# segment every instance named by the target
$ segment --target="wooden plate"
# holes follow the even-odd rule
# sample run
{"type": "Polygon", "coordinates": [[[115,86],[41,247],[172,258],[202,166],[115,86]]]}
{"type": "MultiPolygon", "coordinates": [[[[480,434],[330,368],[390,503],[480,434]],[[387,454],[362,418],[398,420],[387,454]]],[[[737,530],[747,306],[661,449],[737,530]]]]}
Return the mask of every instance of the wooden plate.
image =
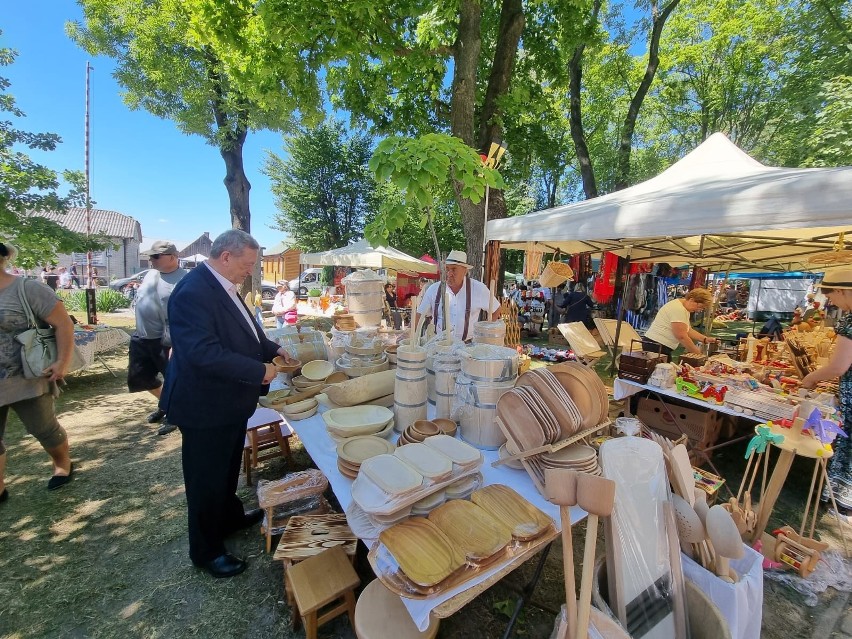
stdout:
{"type": "Polygon", "coordinates": [[[597,425],[599,421],[601,410],[599,397],[594,389],[589,388],[590,382],[585,376],[573,369],[557,369],[551,366],[551,371],[556,377],[571,397],[578,409],[582,417],[581,430],[597,425]]]}
{"type": "Polygon", "coordinates": [[[397,562],[405,575],[416,584],[426,587],[432,586],[444,580],[466,564],[465,559],[443,532],[436,525],[421,517],[415,517],[397,524],[382,532],[379,538],[397,562]]]}
{"type": "Polygon", "coordinates": [[[433,523],[442,531],[469,562],[482,562],[505,548],[512,540],[512,534],[510,529],[482,508],[466,500],[452,500],[432,510],[428,517],[429,521],[433,523]]]}
{"type": "Polygon", "coordinates": [[[584,419],[583,428],[595,426],[604,421],[608,418],[609,406],[609,401],[605,386],[596,373],[588,367],[575,362],[565,362],[551,367],[550,370],[556,374],[559,371],[567,372],[587,381],[589,386],[586,386],[597,394],[599,405],[599,412],[596,423],[587,425],[584,419]]]}
{"type": "MultiPolygon", "coordinates": [[[[580,423],[576,423],[575,416],[569,408],[556,393],[538,371],[530,371],[520,376],[516,382],[516,387],[528,387],[534,389],[540,397],[546,408],[555,417],[560,429],[554,441],[572,436],[580,428],[580,423]]],[[[581,406],[574,399],[574,395],[566,390],[565,391],[574,401],[581,416],[585,415],[581,406]]]]}
{"type": "Polygon", "coordinates": [[[511,389],[500,397],[497,403],[497,414],[522,450],[528,450],[542,446],[546,443],[546,435],[539,426],[535,417],[523,399],[511,389]]]}
{"type": "Polygon", "coordinates": [[[480,462],[482,458],[480,451],[466,443],[447,435],[440,434],[427,438],[423,443],[450,458],[453,462],[462,466],[466,466],[480,462]]]}
{"type": "Polygon", "coordinates": [[[453,463],[451,459],[436,450],[421,443],[415,443],[396,448],[393,454],[398,457],[428,479],[439,480],[446,478],[452,473],[453,463]]]}
{"type": "MultiPolygon", "coordinates": [[[[521,470],[525,470],[520,460],[514,460],[505,463],[504,466],[514,469],[521,470]]],[[[506,444],[504,443],[499,449],[498,454],[498,458],[503,459],[512,456],[509,452],[506,444]]]]}
{"type": "Polygon", "coordinates": [[[513,537],[520,541],[527,541],[538,537],[552,524],[552,520],[513,490],[503,484],[493,484],[475,491],[471,496],[471,501],[488,511],[491,515],[511,528],[513,537]]]}
{"type": "Polygon", "coordinates": [[[364,473],[373,483],[392,497],[402,495],[418,488],[423,484],[423,476],[401,460],[393,455],[383,454],[369,458],[361,465],[360,472],[364,473]]]}
{"type": "Polygon", "coordinates": [[[597,461],[597,454],[595,449],[584,444],[572,444],[551,453],[546,453],[542,454],[542,460],[564,465],[582,466],[597,461]]]}
{"type": "Polygon", "coordinates": [[[394,450],[394,446],[385,439],[375,436],[355,436],[347,439],[338,444],[337,449],[338,457],[346,463],[359,465],[370,458],[380,454],[391,454],[394,450]]]}
{"type": "Polygon", "coordinates": [[[359,471],[353,470],[347,466],[343,464],[338,459],[338,468],[341,474],[346,477],[352,479],[356,479],[359,471]]]}

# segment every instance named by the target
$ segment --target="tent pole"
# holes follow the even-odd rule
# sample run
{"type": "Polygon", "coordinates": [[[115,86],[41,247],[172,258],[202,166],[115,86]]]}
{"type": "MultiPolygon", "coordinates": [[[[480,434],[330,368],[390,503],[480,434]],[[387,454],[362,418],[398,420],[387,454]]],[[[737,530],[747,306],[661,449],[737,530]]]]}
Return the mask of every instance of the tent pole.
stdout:
{"type": "Polygon", "coordinates": [[[726,266],[725,275],[721,285],[718,289],[710,309],[705,311],[704,332],[705,335],[709,335],[712,330],[712,325],[716,310],[721,306],[720,297],[726,294],[727,284],[729,277],[731,266],[732,265],[728,264],[726,266]]]}
{"type": "Polygon", "coordinates": [[[610,367],[610,375],[615,377],[616,369],[616,358],[618,351],[619,340],[624,313],[624,305],[626,300],[627,290],[627,284],[629,281],[629,269],[631,262],[631,258],[632,246],[626,246],[626,256],[625,273],[626,277],[622,281],[622,294],[620,303],[618,304],[617,321],[613,347],[612,348],[612,359],[610,367]]]}

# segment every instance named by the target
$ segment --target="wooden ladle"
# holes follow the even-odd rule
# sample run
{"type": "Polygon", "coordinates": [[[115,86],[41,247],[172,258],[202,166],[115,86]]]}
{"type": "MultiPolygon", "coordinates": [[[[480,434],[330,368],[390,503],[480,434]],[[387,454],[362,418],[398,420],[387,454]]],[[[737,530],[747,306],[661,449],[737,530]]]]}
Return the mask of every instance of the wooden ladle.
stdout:
{"type": "Polygon", "coordinates": [[[698,555],[702,564],[706,567],[708,563],[702,549],[701,544],[705,539],[706,535],[705,527],[695,510],[679,495],[676,494],[672,496],[672,502],[675,511],[678,533],[681,544],[691,544],[693,549],[693,554],[695,554],[695,548],[698,547],[698,555]]]}
{"type": "Polygon", "coordinates": [[[724,580],[732,583],[738,580],[737,574],[730,570],[729,558],[741,558],[744,554],[743,543],[736,526],[729,512],[720,505],[715,505],[708,510],[706,527],[708,535],[715,549],[715,570],[717,575],[724,580]]]}
{"type": "Polygon", "coordinates": [[[612,480],[588,474],[582,473],[577,476],[577,502],[588,514],[584,554],[576,638],[585,639],[588,634],[591,600],[591,593],[594,567],[598,522],[598,517],[607,517],[611,515],[613,509],[616,484],[612,480]]]}
{"type": "Polygon", "coordinates": [[[546,496],[548,500],[560,506],[560,513],[562,533],[563,568],[567,610],[568,636],[572,638],[576,635],[577,613],[577,606],[571,522],[569,508],[577,504],[577,471],[562,469],[546,468],[545,473],[545,480],[546,496]]]}

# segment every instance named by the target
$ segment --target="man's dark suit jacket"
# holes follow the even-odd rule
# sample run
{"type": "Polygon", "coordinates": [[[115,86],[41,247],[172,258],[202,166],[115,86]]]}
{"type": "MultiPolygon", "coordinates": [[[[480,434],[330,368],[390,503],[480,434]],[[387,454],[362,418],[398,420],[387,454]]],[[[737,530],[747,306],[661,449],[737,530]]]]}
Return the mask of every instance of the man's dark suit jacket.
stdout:
{"type": "Polygon", "coordinates": [[[170,422],[183,428],[221,427],[237,423],[244,424],[256,409],[258,397],[268,390],[261,384],[265,371],[263,362],[269,362],[277,353],[279,345],[266,338],[259,326],[255,327],[255,335],[240,311],[207,266],[202,264],[189,273],[178,283],[169,299],[168,313],[173,349],[159,406],[167,413],[170,422]]]}

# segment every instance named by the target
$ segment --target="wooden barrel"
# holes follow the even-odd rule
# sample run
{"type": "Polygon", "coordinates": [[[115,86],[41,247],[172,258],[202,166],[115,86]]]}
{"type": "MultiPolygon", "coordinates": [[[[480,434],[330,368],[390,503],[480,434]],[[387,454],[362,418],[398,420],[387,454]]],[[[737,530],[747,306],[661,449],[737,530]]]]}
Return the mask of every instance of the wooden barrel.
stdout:
{"type": "Polygon", "coordinates": [[[483,321],[475,322],[473,326],[473,336],[472,341],[475,343],[485,343],[503,347],[505,341],[506,325],[502,319],[497,321],[483,321]]]}
{"type": "Polygon", "coordinates": [[[427,386],[425,365],[426,351],[421,347],[406,346],[397,348],[397,363],[394,388],[394,405],[395,429],[400,433],[415,421],[427,418],[427,386]]]}
{"type": "Polygon", "coordinates": [[[462,373],[471,380],[476,381],[491,382],[513,380],[517,378],[519,363],[519,353],[514,349],[486,344],[478,344],[459,351],[462,373]]]}
{"type": "Polygon", "coordinates": [[[384,302],[383,284],[381,279],[359,279],[348,275],[343,281],[345,286],[346,292],[347,305],[350,313],[359,327],[376,327],[380,325],[384,302]]]}
{"type": "Polygon", "coordinates": [[[435,418],[447,418],[451,415],[453,403],[456,393],[456,384],[457,378],[460,373],[460,360],[458,355],[454,352],[435,354],[433,361],[435,402],[435,418]]]}

